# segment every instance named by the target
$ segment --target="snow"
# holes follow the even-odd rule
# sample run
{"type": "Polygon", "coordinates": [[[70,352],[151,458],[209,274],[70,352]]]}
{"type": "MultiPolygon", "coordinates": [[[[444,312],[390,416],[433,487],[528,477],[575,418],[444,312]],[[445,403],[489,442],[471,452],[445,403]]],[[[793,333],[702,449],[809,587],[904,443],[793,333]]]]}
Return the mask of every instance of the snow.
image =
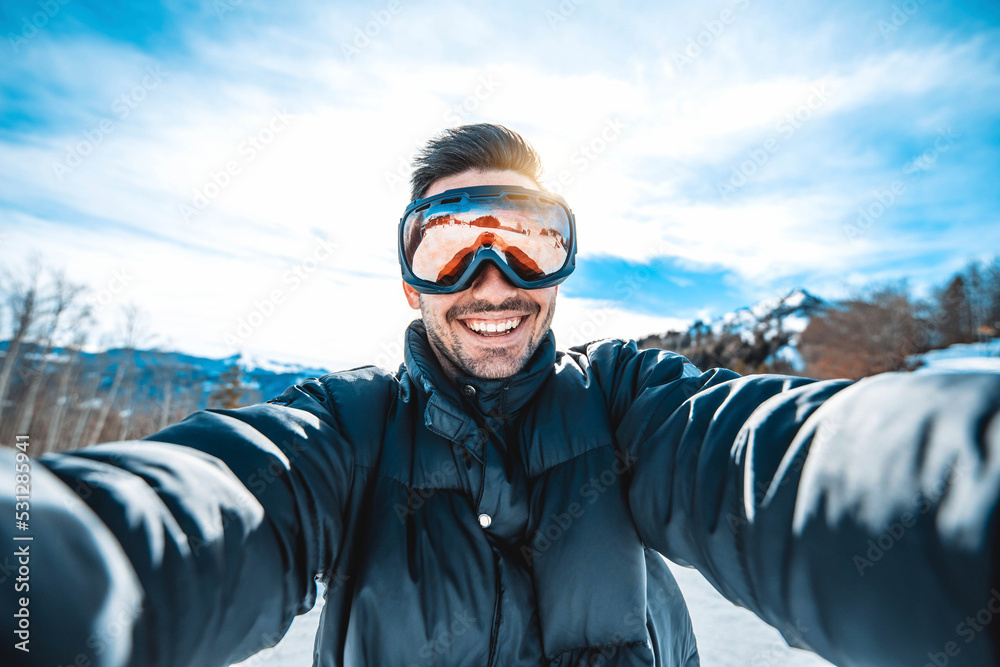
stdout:
{"type": "Polygon", "coordinates": [[[768,357],[767,362],[772,363],[777,360],[786,362],[797,372],[802,372],[806,369],[806,364],[801,354],[795,345],[789,344],[783,346],[776,351],[772,357],[768,357]]]}
{"type": "MultiPolygon", "coordinates": [[[[733,667],[781,665],[785,667],[820,667],[831,664],[810,652],[789,647],[778,631],[766,624],[749,611],[734,605],[724,598],[695,570],[678,566],[667,561],[687,601],[701,657],[701,664],[707,667],[733,667]]],[[[305,667],[312,664],[312,650],[322,607],[322,594],[316,608],[296,619],[286,635],[276,647],[261,652],[238,664],[242,667],[305,667]]],[[[801,627],[796,629],[808,641],[810,627],[801,627]]]]}
{"type": "Polygon", "coordinates": [[[243,370],[247,372],[255,370],[259,370],[276,374],[296,374],[303,371],[303,367],[297,364],[274,361],[259,356],[243,352],[238,355],[230,358],[243,370]]]}
{"type": "Polygon", "coordinates": [[[947,348],[932,351],[911,357],[907,360],[913,362],[920,361],[924,364],[918,368],[918,372],[931,370],[936,372],[941,371],[962,373],[967,372],[1000,372],[1000,337],[985,342],[953,345],[947,348]]]}
{"type": "Polygon", "coordinates": [[[811,318],[810,317],[794,314],[790,314],[782,318],[782,328],[787,333],[800,333],[805,330],[809,323],[811,318]]]}
{"type": "Polygon", "coordinates": [[[242,351],[222,360],[226,366],[235,364],[246,373],[257,372],[271,373],[277,375],[295,375],[302,378],[311,377],[317,377],[338,369],[354,367],[356,364],[335,361],[328,359],[320,361],[295,355],[286,351],[270,356],[261,353],[242,351]]]}
{"type": "Polygon", "coordinates": [[[801,289],[795,289],[782,301],[787,308],[794,309],[798,309],[811,297],[808,293],[801,289]]]}
{"type": "Polygon", "coordinates": [[[58,351],[51,351],[43,355],[43,354],[35,352],[30,352],[23,355],[25,359],[36,361],[44,359],[47,363],[53,364],[60,363],[64,364],[68,363],[72,360],[72,356],[70,354],[62,353],[58,351]]]}
{"type": "Polygon", "coordinates": [[[797,334],[802,332],[808,324],[812,313],[824,306],[824,301],[802,289],[795,289],[783,297],[770,297],[757,302],[752,305],[727,313],[712,321],[709,326],[716,336],[728,333],[738,334],[746,343],[753,343],[756,338],[758,329],[762,331],[764,340],[770,341],[779,334],[778,325],[779,319],[783,333],[797,334]]]}
{"type": "Polygon", "coordinates": [[[320,591],[316,605],[307,613],[296,618],[286,634],[275,647],[262,651],[237,664],[241,667],[307,667],[313,664],[313,649],[315,636],[319,626],[320,618],[325,599],[324,588],[320,584],[320,591]]]}
{"type": "MultiPolygon", "coordinates": [[[[687,603],[699,649],[701,664],[707,667],[733,667],[781,665],[785,667],[821,667],[830,663],[811,652],[789,647],[778,631],[762,621],[750,611],[734,605],[718,593],[696,570],[675,565],[667,561],[679,585],[687,603]]],[[[808,642],[810,627],[794,628],[808,642]]]]}

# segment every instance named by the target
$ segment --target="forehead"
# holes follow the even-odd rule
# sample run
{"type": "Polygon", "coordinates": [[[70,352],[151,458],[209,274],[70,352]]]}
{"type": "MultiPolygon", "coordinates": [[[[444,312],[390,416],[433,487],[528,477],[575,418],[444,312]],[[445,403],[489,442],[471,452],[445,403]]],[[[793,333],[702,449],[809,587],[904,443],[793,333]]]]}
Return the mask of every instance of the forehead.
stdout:
{"type": "Polygon", "coordinates": [[[430,185],[423,198],[427,198],[451,189],[488,185],[511,185],[534,189],[540,189],[539,184],[527,176],[514,171],[471,171],[471,170],[439,179],[430,185]]]}

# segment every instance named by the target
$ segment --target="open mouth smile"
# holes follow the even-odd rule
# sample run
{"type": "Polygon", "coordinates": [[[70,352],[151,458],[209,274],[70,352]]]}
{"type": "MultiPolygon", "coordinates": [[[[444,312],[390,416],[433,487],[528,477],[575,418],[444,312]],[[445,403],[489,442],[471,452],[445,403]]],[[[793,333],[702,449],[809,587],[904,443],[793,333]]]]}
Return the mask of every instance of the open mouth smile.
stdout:
{"type": "Polygon", "coordinates": [[[478,335],[486,337],[499,337],[511,335],[521,324],[524,318],[523,316],[518,316],[510,318],[497,320],[495,319],[467,319],[461,320],[467,329],[478,335]]]}

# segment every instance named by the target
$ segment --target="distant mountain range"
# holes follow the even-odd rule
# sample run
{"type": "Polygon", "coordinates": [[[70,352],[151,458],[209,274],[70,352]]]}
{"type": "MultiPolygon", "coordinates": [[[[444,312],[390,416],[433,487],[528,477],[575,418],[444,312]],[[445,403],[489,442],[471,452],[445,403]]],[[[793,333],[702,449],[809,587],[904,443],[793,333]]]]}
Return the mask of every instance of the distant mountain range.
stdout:
{"type": "MultiPolygon", "coordinates": [[[[90,378],[104,388],[110,386],[119,363],[128,363],[132,377],[131,387],[145,398],[157,400],[169,376],[174,392],[181,387],[194,390],[200,397],[196,402],[204,404],[212,393],[225,382],[221,376],[235,366],[239,368],[248,399],[267,400],[281,393],[290,386],[308,377],[318,377],[339,368],[327,368],[280,362],[244,353],[216,359],[163,350],[131,350],[117,348],[99,352],[80,352],[77,360],[82,378],[90,378]]],[[[830,307],[827,302],[803,289],[796,289],[783,297],[766,299],[723,315],[708,322],[694,321],[686,332],[672,332],[640,339],[655,346],[677,349],[702,338],[710,331],[718,338],[734,333],[749,344],[762,339],[780,345],[772,354],[800,370],[801,360],[797,350],[798,336],[814,314],[830,307]]],[[[56,375],[72,358],[69,350],[57,348],[47,355],[45,371],[56,375]]],[[[22,347],[26,361],[38,362],[40,354],[22,347]]],[[[0,342],[0,359],[6,351],[8,342],[0,342]]]]}
{"type": "MultiPolygon", "coordinates": [[[[132,380],[127,384],[144,398],[159,399],[164,387],[171,386],[175,390],[182,388],[192,390],[201,397],[197,401],[202,408],[212,392],[223,384],[222,375],[235,366],[241,370],[241,381],[249,398],[267,400],[282,393],[285,389],[305,378],[322,376],[330,371],[325,369],[297,364],[277,362],[245,354],[238,354],[219,359],[214,359],[170,351],[115,348],[100,352],[80,352],[76,361],[83,384],[89,378],[105,390],[111,385],[116,371],[120,364],[128,364],[132,380]]],[[[44,372],[58,375],[72,359],[71,350],[56,348],[46,355],[44,372]]],[[[22,366],[37,367],[41,355],[39,351],[28,345],[22,348],[23,359],[22,366]]],[[[0,359],[6,353],[8,341],[0,342],[0,359]]]]}

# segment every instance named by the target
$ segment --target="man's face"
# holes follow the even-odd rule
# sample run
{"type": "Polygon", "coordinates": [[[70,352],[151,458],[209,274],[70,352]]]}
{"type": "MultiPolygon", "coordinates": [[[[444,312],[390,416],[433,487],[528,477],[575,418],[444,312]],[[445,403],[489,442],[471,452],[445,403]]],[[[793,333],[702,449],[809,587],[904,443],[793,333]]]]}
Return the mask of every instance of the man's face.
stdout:
{"type": "MultiPolygon", "coordinates": [[[[403,287],[410,307],[420,310],[434,351],[445,372],[452,378],[459,374],[488,379],[509,377],[521,369],[537,348],[552,321],[558,286],[531,290],[520,289],[511,284],[495,266],[489,262],[467,290],[448,295],[420,294],[404,282],[403,287]],[[514,328],[504,332],[508,322],[518,323],[514,328]],[[502,332],[487,332],[491,326],[502,332]]],[[[540,190],[539,185],[525,176],[513,171],[469,171],[438,180],[431,185],[423,197],[429,197],[451,189],[487,185],[512,185],[540,190]]]]}

